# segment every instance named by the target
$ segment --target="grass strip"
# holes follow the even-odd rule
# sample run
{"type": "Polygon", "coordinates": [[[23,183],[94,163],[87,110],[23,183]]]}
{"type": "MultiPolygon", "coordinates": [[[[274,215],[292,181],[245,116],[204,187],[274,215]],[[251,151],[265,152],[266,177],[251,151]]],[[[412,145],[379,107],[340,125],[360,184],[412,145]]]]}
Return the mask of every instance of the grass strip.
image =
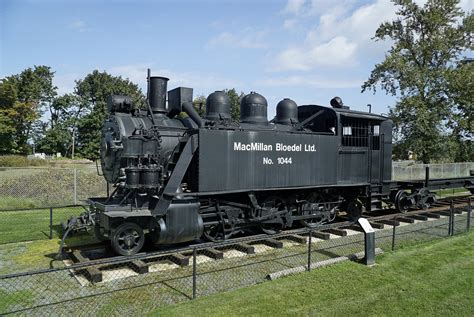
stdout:
{"type": "Polygon", "coordinates": [[[474,232],[424,243],[387,253],[377,258],[377,266],[368,267],[352,262],[347,262],[257,285],[242,288],[234,291],[202,297],[196,300],[161,308],[152,312],[152,316],[183,316],[266,315],[302,315],[306,316],[335,315],[408,316],[412,315],[435,316],[444,316],[448,315],[467,316],[472,314],[474,299],[472,288],[474,284],[474,232]]]}

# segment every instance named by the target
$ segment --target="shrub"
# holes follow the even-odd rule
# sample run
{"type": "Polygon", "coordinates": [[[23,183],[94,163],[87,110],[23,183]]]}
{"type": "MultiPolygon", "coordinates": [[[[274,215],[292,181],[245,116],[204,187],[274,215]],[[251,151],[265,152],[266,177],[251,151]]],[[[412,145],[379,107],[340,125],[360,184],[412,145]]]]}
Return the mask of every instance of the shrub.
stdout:
{"type": "Polygon", "coordinates": [[[29,159],[25,156],[15,155],[7,155],[3,156],[0,156],[0,167],[16,167],[37,166],[43,166],[48,165],[48,161],[41,159],[29,159]]]}

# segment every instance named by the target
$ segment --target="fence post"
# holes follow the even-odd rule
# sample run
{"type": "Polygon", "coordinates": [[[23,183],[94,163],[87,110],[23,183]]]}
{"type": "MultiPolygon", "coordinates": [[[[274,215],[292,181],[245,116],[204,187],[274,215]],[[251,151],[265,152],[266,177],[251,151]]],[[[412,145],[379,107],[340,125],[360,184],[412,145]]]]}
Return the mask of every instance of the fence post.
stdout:
{"type": "Polygon", "coordinates": [[[307,270],[310,271],[311,269],[311,252],[312,236],[312,229],[309,230],[308,247],[308,257],[307,270]]]}
{"type": "Polygon", "coordinates": [[[396,229],[396,217],[394,217],[393,222],[392,239],[392,251],[396,250],[395,249],[395,245],[396,229]]]}
{"type": "Polygon", "coordinates": [[[196,297],[196,254],[197,252],[195,247],[193,250],[193,291],[192,298],[195,299],[196,297]]]}
{"type": "Polygon", "coordinates": [[[468,198],[468,212],[467,216],[466,231],[468,232],[470,229],[471,216],[472,210],[471,202],[471,198],[468,198]]]}
{"type": "Polygon", "coordinates": [[[50,222],[49,227],[50,231],[49,235],[49,239],[52,239],[53,237],[53,207],[50,207],[50,213],[49,218],[50,222]]]}
{"type": "Polygon", "coordinates": [[[73,191],[73,197],[74,205],[77,205],[77,170],[78,169],[74,168],[74,176],[73,180],[74,178],[73,191]]]}
{"type": "Polygon", "coordinates": [[[448,234],[449,236],[453,236],[454,235],[453,230],[454,232],[454,211],[453,200],[451,200],[450,205],[449,222],[449,227],[448,234]]]}

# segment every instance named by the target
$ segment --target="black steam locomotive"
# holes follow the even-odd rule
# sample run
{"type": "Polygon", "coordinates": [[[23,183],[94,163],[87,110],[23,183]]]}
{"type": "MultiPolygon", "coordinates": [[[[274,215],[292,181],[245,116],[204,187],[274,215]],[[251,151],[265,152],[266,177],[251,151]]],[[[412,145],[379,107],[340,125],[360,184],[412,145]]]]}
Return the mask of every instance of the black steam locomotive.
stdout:
{"type": "MultiPolygon", "coordinates": [[[[110,240],[114,252],[123,255],[131,255],[141,250],[146,238],[154,244],[173,244],[203,238],[213,241],[223,240],[246,231],[272,233],[293,225],[315,226],[332,221],[339,212],[345,212],[349,218],[358,218],[363,210],[381,209],[383,201],[395,204],[399,210],[405,210],[412,205],[427,207],[435,198],[428,188],[428,182],[411,182],[403,183],[391,181],[392,121],[384,116],[349,110],[338,97],[331,100],[332,108],[315,105],[298,106],[293,100],[285,99],[278,103],[275,118],[269,122],[267,118],[267,100],[259,94],[253,92],[242,98],[240,123],[231,120],[229,97],[223,92],[217,91],[207,96],[205,118],[199,116],[192,105],[193,89],[180,87],[167,92],[167,78],[149,76],[147,111],[138,109],[128,96],[110,96],[108,103],[109,115],[104,124],[102,133],[101,156],[102,170],[108,183],[114,184],[115,190],[106,198],[91,198],[89,214],[97,237],[102,240],[110,240]]],[[[440,183],[434,186],[459,186],[460,180],[455,184],[440,183]]],[[[472,180],[464,180],[461,186],[472,186],[472,180]]]]}

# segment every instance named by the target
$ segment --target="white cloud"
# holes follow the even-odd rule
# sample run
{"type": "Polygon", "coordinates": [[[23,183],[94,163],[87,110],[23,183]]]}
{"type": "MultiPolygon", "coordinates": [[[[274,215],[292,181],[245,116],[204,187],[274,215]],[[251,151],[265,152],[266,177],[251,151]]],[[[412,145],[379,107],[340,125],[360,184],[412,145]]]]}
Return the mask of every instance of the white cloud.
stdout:
{"type": "Polygon", "coordinates": [[[208,94],[218,89],[222,89],[232,87],[237,87],[242,84],[238,81],[231,79],[227,76],[221,76],[221,74],[197,72],[176,72],[165,69],[155,69],[153,64],[139,64],[123,65],[109,68],[106,71],[115,76],[121,76],[128,79],[141,87],[144,92],[146,91],[146,84],[147,68],[152,68],[152,76],[161,76],[169,78],[168,87],[170,89],[181,86],[193,88],[195,89],[195,95],[202,94],[208,94]]]}
{"type": "Polygon", "coordinates": [[[461,0],[459,6],[465,11],[469,11],[474,10],[474,0],[461,0]]]}
{"type": "Polygon", "coordinates": [[[87,31],[87,26],[85,22],[83,20],[79,19],[78,19],[69,24],[69,28],[70,28],[79,32],[83,32],[87,31]]]}
{"type": "Polygon", "coordinates": [[[211,38],[207,44],[206,47],[210,48],[229,47],[250,48],[254,49],[259,48],[266,48],[267,44],[265,41],[265,36],[268,32],[264,30],[256,30],[252,28],[246,28],[236,33],[226,32],[222,32],[211,38]]]}
{"type": "Polygon", "coordinates": [[[326,42],[314,45],[304,45],[296,47],[291,47],[285,50],[276,57],[272,69],[277,71],[288,70],[308,71],[312,69],[316,66],[346,66],[355,64],[354,55],[357,48],[357,44],[342,36],[338,36],[326,42]]]}
{"type": "Polygon", "coordinates": [[[73,93],[75,85],[75,80],[78,80],[84,77],[77,73],[68,73],[64,74],[55,74],[53,81],[54,85],[58,87],[58,95],[60,95],[68,93],[73,93]]]}
{"type": "MultiPolygon", "coordinates": [[[[324,0],[314,0],[306,5],[301,11],[300,17],[306,26],[306,33],[304,41],[292,44],[274,57],[270,70],[310,71],[319,66],[340,66],[344,67],[356,65],[368,57],[377,59],[391,44],[387,42],[376,42],[371,39],[374,35],[377,28],[383,21],[390,20],[395,17],[395,9],[390,0],[377,0],[372,3],[355,8],[353,0],[332,1],[324,0]],[[315,24],[311,25],[316,20],[315,24]]],[[[283,27],[287,27],[284,22],[283,27]]]]}
{"type": "Polygon", "coordinates": [[[297,19],[285,19],[283,24],[283,28],[288,29],[290,30],[295,28],[297,24],[297,19]]]}
{"type": "Polygon", "coordinates": [[[283,10],[284,13],[297,14],[299,14],[305,3],[305,0],[288,0],[288,1],[284,9],[283,10]]]}
{"type": "Polygon", "coordinates": [[[301,0],[288,0],[286,5],[282,12],[287,15],[294,16],[301,18],[309,18],[321,15],[321,14],[336,11],[347,11],[351,9],[356,2],[356,0],[340,0],[336,1],[332,0],[313,0],[309,1],[301,0]]]}
{"type": "MultiPolygon", "coordinates": [[[[125,79],[126,78],[140,87],[145,94],[147,86],[147,69],[151,68],[152,72],[152,76],[161,76],[169,78],[168,89],[172,89],[181,86],[195,88],[195,95],[202,94],[208,94],[216,90],[242,86],[241,82],[219,74],[214,73],[194,72],[176,72],[165,69],[159,69],[152,63],[140,63],[138,64],[122,65],[111,67],[104,69],[96,68],[101,71],[105,71],[114,76],[120,76],[125,79]]],[[[83,79],[87,73],[67,73],[65,74],[57,74],[54,78],[54,83],[58,88],[58,94],[73,93],[76,80],[83,79]]]]}

